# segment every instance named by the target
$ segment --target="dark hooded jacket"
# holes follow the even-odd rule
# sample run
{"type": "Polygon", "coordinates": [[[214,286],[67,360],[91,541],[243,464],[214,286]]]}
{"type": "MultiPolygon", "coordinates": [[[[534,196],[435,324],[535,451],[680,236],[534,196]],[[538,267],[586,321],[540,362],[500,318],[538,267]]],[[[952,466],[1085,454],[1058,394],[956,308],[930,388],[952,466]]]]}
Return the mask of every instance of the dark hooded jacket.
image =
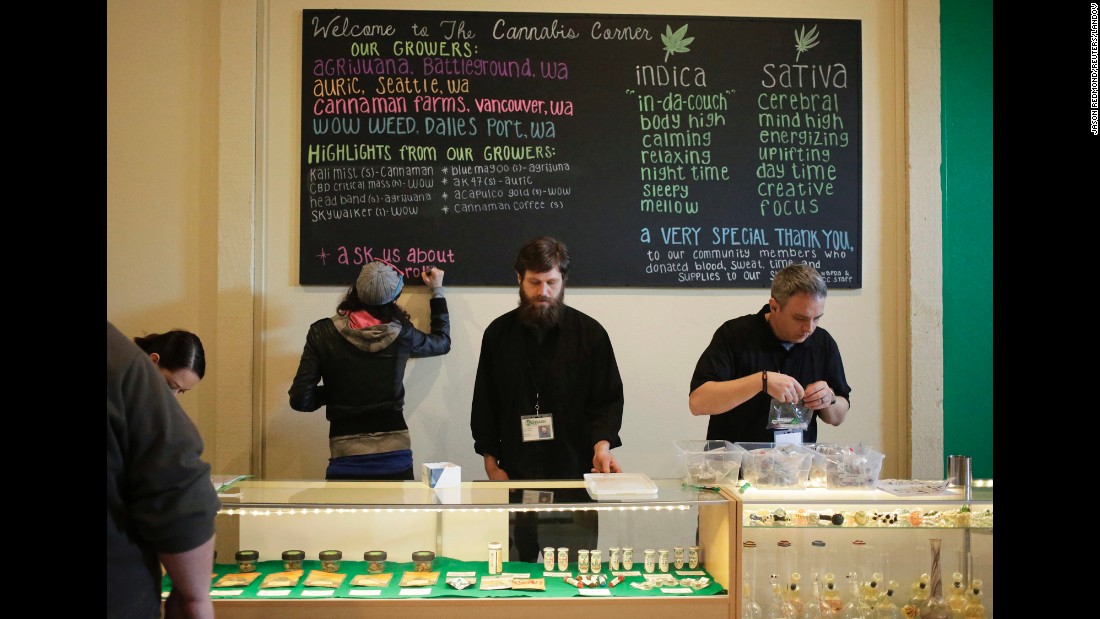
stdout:
{"type": "Polygon", "coordinates": [[[430,302],[431,318],[430,333],[421,332],[411,324],[395,321],[359,329],[351,328],[346,316],[338,315],[316,321],[310,327],[298,369],[289,392],[291,408],[310,413],[326,405],[326,416],[330,423],[329,437],[407,430],[403,412],[405,390],[403,381],[407,359],[443,355],[450,351],[449,316],[445,298],[432,298],[430,302]]]}

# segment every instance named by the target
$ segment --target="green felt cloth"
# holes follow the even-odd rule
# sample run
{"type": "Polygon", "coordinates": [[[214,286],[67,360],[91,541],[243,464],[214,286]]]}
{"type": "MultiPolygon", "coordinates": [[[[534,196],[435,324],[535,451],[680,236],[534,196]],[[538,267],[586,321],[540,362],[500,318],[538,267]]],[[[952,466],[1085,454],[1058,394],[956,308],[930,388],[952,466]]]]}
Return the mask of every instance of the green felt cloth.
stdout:
{"type": "MultiPolygon", "coordinates": [[[[283,571],[283,561],[262,561],[257,564],[259,575],[249,586],[243,588],[212,588],[214,599],[329,599],[333,598],[374,599],[395,599],[413,597],[441,598],[446,597],[487,598],[514,597],[568,597],[581,595],[577,588],[567,583],[559,576],[546,576],[546,591],[486,590],[479,589],[481,578],[487,575],[487,561],[460,561],[441,557],[436,559],[434,566],[440,577],[427,595],[411,596],[399,595],[402,589],[399,585],[404,572],[413,570],[413,562],[386,562],[386,573],[393,573],[389,585],[382,588],[352,587],[350,583],[357,575],[367,574],[367,562],[342,560],[340,572],[347,575],[340,588],[306,587],[302,584],[310,570],[320,570],[320,561],[303,560],[303,576],[298,585],[289,589],[289,595],[272,597],[260,594],[288,590],[284,588],[260,589],[260,583],[267,574],[283,571]],[[448,573],[468,572],[476,575],[464,577],[472,583],[470,587],[460,590],[446,584],[448,573]],[[353,590],[361,591],[381,589],[380,595],[363,596],[352,594],[353,590]],[[330,596],[314,597],[308,592],[333,591],[330,596]],[[237,595],[224,596],[218,594],[227,591],[242,591],[237,595]]],[[[667,596],[658,589],[646,591],[629,586],[631,582],[643,582],[644,576],[629,576],[610,591],[612,597],[667,596]]],[[[545,570],[541,564],[518,562],[504,562],[503,569],[504,573],[525,574],[532,578],[542,578],[545,570]]],[[[726,589],[707,573],[710,583],[706,588],[679,595],[712,595],[725,593],[726,589]]],[[[223,575],[237,572],[236,564],[216,564],[213,571],[212,583],[223,575]]],[[[162,587],[165,594],[171,590],[171,580],[165,574],[162,587]]],[[[612,574],[606,569],[602,572],[611,580],[612,574]]],[[[576,577],[577,572],[573,563],[570,571],[576,577]]],[[[676,571],[672,569],[672,575],[680,579],[676,571]]],[[[702,566],[696,571],[705,572],[702,566]]]]}

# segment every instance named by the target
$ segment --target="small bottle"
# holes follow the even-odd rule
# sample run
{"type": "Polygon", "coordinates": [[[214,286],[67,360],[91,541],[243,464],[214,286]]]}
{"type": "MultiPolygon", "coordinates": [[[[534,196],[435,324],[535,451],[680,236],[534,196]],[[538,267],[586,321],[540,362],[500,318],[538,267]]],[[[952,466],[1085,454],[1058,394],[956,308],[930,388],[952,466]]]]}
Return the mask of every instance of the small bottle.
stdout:
{"type": "Polygon", "coordinates": [[[324,550],[319,553],[319,559],[321,563],[321,570],[325,572],[338,572],[340,567],[340,562],[342,559],[342,552],[338,550],[324,550]]]}
{"type": "Polygon", "coordinates": [[[644,568],[646,573],[653,573],[656,568],[656,550],[652,549],[644,549],[644,568]]]}
{"type": "Polygon", "coordinates": [[[488,545],[488,573],[491,575],[498,575],[502,573],[502,544],[499,542],[490,542],[488,545]]]}
{"type": "Polygon", "coordinates": [[[622,547],[622,568],[625,570],[631,570],[633,567],[633,548],[629,546],[622,547]]]}
{"type": "Polygon", "coordinates": [[[688,549],[688,565],[690,569],[694,569],[698,568],[702,561],[701,557],[700,548],[699,546],[690,546],[688,549]]]}
{"type": "Polygon", "coordinates": [[[259,554],[257,550],[240,550],[235,553],[235,558],[238,565],[238,571],[241,573],[248,573],[256,571],[259,554]]]}
{"type": "Polygon", "coordinates": [[[621,548],[613,546],[609,548],[609,569],[614,572],[620,569],[620,556],[621,548]]]}
{"type": "Polygon", "coordinates": [[[431,551],[414,551],[411,556],[414,567],[414,571],[419,572],[432,572],[435,556],[435,552],[431,551]]]}
{"type": "Polygon", "coordinates": [[[590,569],[592,574],[599,574],[602,570],[602,562],[601,551],[598,549],[594,549],[590,551],[590,569]]]}
{"type": "Polygon", "coordinates": [[[584,574],[589,572],[590,555],[588,550],[580,549],[578,552],[578,572],[584,574]]]}
{"type": "Polygon", "coordinates": [[[559,547],[557,550],[557,566],[559,571],[567,571],[569,567],[569,551],[568,547],[559,547]]]}
{"type": "Polygon", "coordinates": [[[683,568],[685,563],[685,551],[684,547],[674,547],[673,552],[673,563],[674,567],[678,570],[683,568]]]}
{"type": "Polygon", "coordinates": [[[376,574],[384,572],[385,568],[385,563],[388,556],[386,551],[378,550],[373,550],[364,552],[364,559],[367,563],[368,567],[368,573],[376,574]]]}
{"type": "Polygon", "coordinates": [[[664,548],[658,550],[658,570],[663,573],[668,573],[669,569],[669,553],[668,549],[662,549],[664,548]]]}
{"type": "Polygon", "coordinates": [[[304,551],[300,550],[287,550],[282,552],[281,558],[283,559],[284,571],[291,571],[302,570],[302,565],[305,555],[304,551]]]}
{"type": "Polygon", "coordinates": [[[545,547],[543,550],[543,557],[544,571],[553,571],[555,567],[555,551],[554,547],[545,547]]]}

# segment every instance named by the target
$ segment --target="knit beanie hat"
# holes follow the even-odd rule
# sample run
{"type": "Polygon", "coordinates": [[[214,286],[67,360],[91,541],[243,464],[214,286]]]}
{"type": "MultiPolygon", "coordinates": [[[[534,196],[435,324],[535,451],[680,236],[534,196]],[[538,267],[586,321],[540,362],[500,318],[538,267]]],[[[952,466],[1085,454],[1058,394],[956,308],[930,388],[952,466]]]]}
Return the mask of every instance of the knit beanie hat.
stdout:
{"type": "Polygon", "coordinates": [[[380,261],[373,261],[363,266],[356,282],[357,295],[362,302],[368,305],[384,305],[394,301],[403,289],[404,279],[403,275],[390,265],[380,261]]]}

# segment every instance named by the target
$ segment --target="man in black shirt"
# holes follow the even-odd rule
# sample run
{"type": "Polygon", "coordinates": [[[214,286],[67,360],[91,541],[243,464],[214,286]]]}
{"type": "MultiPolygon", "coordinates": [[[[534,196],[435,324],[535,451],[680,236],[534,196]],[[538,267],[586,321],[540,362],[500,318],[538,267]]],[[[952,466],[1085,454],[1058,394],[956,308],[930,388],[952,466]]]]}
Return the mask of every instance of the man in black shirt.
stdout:
{"type": "MultiPolygon", "coordinates": [[[[520,251],[515,264],[520,294],[519,307],[493,320],[484,332],[473,394],[471,425],[475,451],[482,456],[489,480],[558,479],[581,479],[585,473],[617,473],[622,471],[610,450],[621,445],[619,436],[624,406],[623,386],[608,333],[594,318],[564,304],[564,290],[571,260],[565,245],[551,237],[538,237],[527,242],[520,251]]],[[[520,540],[516,534],[520,560],[533,561],[539,549],[537,539],[520,540]]]]}
{"type": "Polygon", "coordinates": [[[817,419],[836,427],[843,422],[850,407],[850,388],[846,381],[839,348],[829,332],[817,326],[824,313],[827,290],[824,280],[814,268],[806,264],[791,264],[779,271],[773,279],[769,302],[758,312],[727,321],[716,330],[711,342],[701,356],[692,377],[689,404],[692,415],[711,415],[706,439],[736,442],[817,442],[817,419]],[[770,403],[773,398],[780,403],[800,403],[814,413],[802,436],[776,437],[789,431],[768,429],[770,403]]]}

